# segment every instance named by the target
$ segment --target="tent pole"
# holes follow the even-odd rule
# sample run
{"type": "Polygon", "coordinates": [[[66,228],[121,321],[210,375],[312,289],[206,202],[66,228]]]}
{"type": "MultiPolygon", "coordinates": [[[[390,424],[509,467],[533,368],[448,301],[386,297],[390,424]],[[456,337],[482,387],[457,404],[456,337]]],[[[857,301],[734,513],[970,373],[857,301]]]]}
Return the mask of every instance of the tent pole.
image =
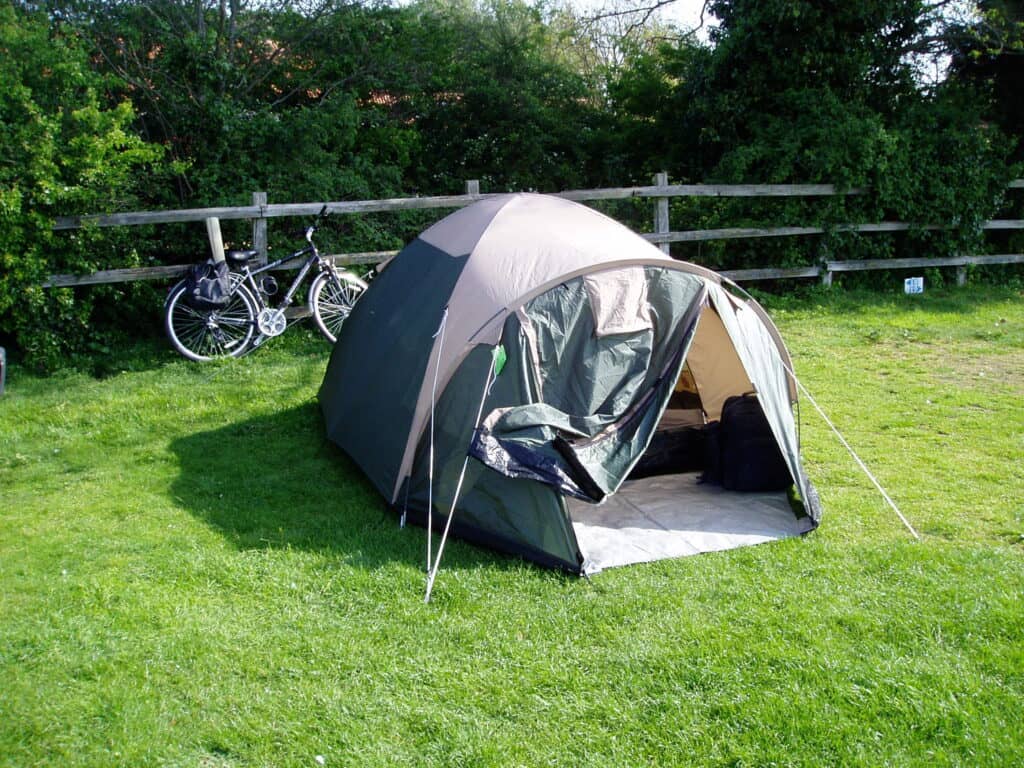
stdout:
{"type": "Polygon", "coordinates": [[[448,313],[448,307],[446,306],[443,313],[439,328],[432,338],[440,337],[435,364],[431,398],[429,448],[428,483],[427,527],[426,570],[429,574],[431,566],[432,554],[432,521],[435,451],[435,412],[438,376],[440,360],[443,352],[446,324],[448,313]]]}
{"type": "Polygon", "coordinates": [[[399,527],[404,528],[407,521],[408,503],[409,493],[411,482],[411,478],[406,478],[404,500],[402,513],[400,517],[399,527]]]}
{"type": "MultiPolygon", "coordinates": [[[[470,457],[467,448],[467,453],[462,466],[444,530],[442,534],[433,568],[429,570],[425,594],[424,602],[429,604],[432,591],[454,515],[455,508],[462,488],[470,457]]],[[[474,423],[474,433],[479,426],[482,415],[483,408],[489,392],[495,368],[495,358],[500,343],[500,339],[492,352],[491,361],[481,398],[476,419],[474,423]]]]}

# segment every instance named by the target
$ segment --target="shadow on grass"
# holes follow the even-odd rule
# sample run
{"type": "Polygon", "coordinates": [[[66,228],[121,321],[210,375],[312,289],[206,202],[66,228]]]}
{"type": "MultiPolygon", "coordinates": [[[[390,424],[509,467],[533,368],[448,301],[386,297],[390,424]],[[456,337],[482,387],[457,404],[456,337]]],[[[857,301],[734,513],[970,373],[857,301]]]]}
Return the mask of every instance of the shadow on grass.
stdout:
{"type": "MultiPolygon", "coordinates": [[[[419,528],[400,529],[397,516],[356,465],[326,438],[318,403],[311,403],[177,439],[170,445],[180,464],[180,474],[171,486],[176,501],[222,534],[240,549],[289,548],[323,552],[356,566],[371,569],[398,561],[419,567],[423,561],[424,531],[419,528]]],[[[491,568],[505,559],[475,548],[459,547],[446,551],[445,563],[463,566],[486,563],[491,568]]]]}

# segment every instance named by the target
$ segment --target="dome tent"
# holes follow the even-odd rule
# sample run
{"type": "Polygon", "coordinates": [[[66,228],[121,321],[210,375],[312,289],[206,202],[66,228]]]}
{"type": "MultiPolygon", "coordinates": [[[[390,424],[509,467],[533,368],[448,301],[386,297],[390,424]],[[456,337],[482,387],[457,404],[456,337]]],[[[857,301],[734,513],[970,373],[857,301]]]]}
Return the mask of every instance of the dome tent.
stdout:
{"type": "Polygon", "coordinates": [[[734,297],[714,271],[672,259],[621,224],[585,206],[556,197],[516,194],[488,197],[439,221],[397,255],[356,305],[339,334],[319,395],[328,437],[348,453],[393,507],[418,524],[451,525],[452,534],[570,572],[589,573],[606,567],[727,548],[805,533],[820,519],[817,497],[802,468],[793,413],[796,395],[790,358],[774,325],[756,301],[734,297]],[[680,427],[698,433],[703,423],[718,420],[727,398],[754,391],[794,490],[738,492],[698,481],[700,468],[689,465],[640,477],[637,470],[658,435],[680,427]]]}

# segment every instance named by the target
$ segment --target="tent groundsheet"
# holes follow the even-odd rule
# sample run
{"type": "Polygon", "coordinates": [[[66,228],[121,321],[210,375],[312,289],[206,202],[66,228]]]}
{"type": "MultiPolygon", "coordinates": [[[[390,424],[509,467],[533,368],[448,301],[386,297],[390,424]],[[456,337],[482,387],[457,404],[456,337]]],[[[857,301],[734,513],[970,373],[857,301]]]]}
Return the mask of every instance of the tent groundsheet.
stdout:
{"type": "Polygon", "coordinates": [[[785,492],[732,492],[719,486],[699,483],[699,472],[627,480],[614,495],[597,505],[566,497],[566,502],[580,549],[585,558],[584,571],[591,574],[607,568],[728,549],[800,535],[814,527],[810,519],[796,517],[785,492]]]}

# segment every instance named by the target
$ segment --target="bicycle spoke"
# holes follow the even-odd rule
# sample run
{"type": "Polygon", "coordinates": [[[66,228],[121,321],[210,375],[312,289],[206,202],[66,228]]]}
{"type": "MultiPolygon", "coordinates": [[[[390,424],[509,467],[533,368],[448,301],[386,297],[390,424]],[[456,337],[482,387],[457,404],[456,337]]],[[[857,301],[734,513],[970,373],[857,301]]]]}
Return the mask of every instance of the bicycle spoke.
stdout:
{"type": "Polygon", "coordinates": [[[180,325],[178,335],[180,340],[188,347],[198,349],[202,347],[202,341],[205,334],[205,324],[194,323],[189,325],[180,325]]]}
{"type": "Polygon", "coordinates": [[[321,301],[320,305],[322,310],[326,310],[332,312],[344,313],[346,315],[350,313],[352,307],[348,305],[326,302],[321,301]]]}
{"type": "Polygon", "coordinates": [[[188,338],[185,340],[189,345],[200,349],[204,346],[203,342],[205,334],[205,328],[198,326],[192,329],[188,334],[188,338]]]}
{"type": "Polygon", "coordinates": [[[222,314],[217,323],[221,326],[245,327],[251,324],[247,316],[243,314],[238,316],[226,316],[222,314]]]}
{"type": "Polygon", "coordinates": [[[180,302],[176,307],[176,310],[185,315],[194,318],[200,322],[205,322],[204,314],[180,302]]]}

